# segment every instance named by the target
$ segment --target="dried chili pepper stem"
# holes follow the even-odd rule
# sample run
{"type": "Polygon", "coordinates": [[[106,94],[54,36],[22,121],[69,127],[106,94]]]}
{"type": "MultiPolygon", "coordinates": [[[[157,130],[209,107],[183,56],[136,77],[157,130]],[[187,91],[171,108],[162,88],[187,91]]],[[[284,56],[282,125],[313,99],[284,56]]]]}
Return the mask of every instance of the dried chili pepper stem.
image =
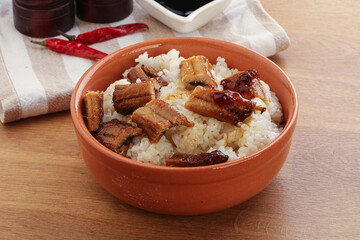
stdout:
{"type": "Polygon", "coordinates": [[[73,35],[69,35],[59,31],[58,32],[69,40],[72,41],[78,42],[86,45],[90,45],[96,43],[108,40],[129,34],[138,30],[146,28],[149,29],[149,28],[146,24],[142,23],[132,23],[134,24],[130,24],[120,25],[116,27],[107,27],[96,29],[92,31],[80,34],[77,36],[73,35]]]}
{"type": "Polygon", "coordinates": [[[31,40],[31,43],[33,43],[44,46],[46,47],[47,45],[46,44],[46,40],[40,41],[31,40]]]}
{"type": "Polygon", "coordinates": [[[68,55],[74,56],[91,59],[100,59],[108,55],[108,54],[102,52],[87,46],[81,43],[54,38],[50,38],[42,41],[37,41],[31,40],[31,43],[38,44],[44,46],[53,51],[61,53],[68,55]]]}
{"type": "Polygon", "coordinates": [[[76,37],[75,35],[71,35],[67,34],[60,30],[56,31],[61,35],[68,39],[70,41],[74,41],[76,37]]]}

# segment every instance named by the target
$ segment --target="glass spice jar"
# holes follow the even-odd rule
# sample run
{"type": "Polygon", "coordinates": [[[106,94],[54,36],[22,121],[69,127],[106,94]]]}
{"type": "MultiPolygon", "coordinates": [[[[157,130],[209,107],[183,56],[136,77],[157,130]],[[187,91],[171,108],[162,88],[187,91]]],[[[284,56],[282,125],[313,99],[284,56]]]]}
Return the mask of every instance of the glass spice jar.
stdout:
{"type": "Polygon", "coordinates": [[[111,22],[118,21],[125,18],[131,14],[133,10],[133,0],[76,0],[76,13],[79,18],[85,21],[99,23],[107,23],[111,22]]]}
{"type": "Polygon", "coordinates": [[[75,17],[74,8],[74,0],[12,0],[13,6],[13,15],[15,28],[20,32],[26,35],[39,38],[50,37],[58,35],[57,31],[60,30],[65,32],[72,28],[74,24],[75,17]]]}

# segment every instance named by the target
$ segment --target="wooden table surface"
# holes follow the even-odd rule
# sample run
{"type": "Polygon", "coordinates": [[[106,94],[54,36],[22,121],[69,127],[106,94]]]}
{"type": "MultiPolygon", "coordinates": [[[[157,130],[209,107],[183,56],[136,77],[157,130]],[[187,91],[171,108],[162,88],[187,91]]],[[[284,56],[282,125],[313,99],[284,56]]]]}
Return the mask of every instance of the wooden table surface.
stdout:
{"type": "Polygon", "coordinates": [[[267,188],[255,197],[233,208],[219,212],[200,216],[171,216],[154,214],[137,209],[122,202],[108,193],[96,182],[87,169],[79,152],[69,112],[63,112],[24,120],[0,126],[0,239],[360,239],[360,51],[360,1],[354,0],[262,0],[264,8],[284,27],[292,41],[291,48],[271,58],[287,73],[296,87],[300,104],[300,111],[297,126],[288,158],[279,174],[267,188]]]}

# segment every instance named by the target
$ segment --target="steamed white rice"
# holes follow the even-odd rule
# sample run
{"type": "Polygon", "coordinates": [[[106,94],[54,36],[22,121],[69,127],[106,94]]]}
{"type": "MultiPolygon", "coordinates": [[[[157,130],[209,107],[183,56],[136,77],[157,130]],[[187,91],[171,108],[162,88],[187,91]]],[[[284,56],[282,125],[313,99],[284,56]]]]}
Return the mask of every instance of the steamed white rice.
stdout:
{"type": "MultiPolygon", "coordinates": [[[[196,154],[218,150],[229,156],[230,161],[254,152],[271,142],[281,132],[282,128],[280,125],[283,119],[282,108],[275,93],[271,92],[269,87],[265,82],[261,81],[268,100],[268,105],[258,98],[251,99],[259,106],[266,107],[267,110],[261,114],[260,111],[256,111],[243,122],[236,126],[208,117],[203,116],[188,110],[184,106],[189,97],[191,92],[185,89],[181,80],[179,64],[184,58],[179,56],[179,51],[174,49],[165,54],[150,58],[146,52],[138,57],[135,61],[139,64],[153,67],[170,85],[161,88],[161,92],[160,99],[165,101],[177,110],[186,116],[188,120],[195,123],[194,127],[177,126],[167,131],[165,135],[161,137],[158,143],[150,144],[148,137],[135,137],[127,153],[127,157],[135,160],[141,162],[159,165],[164,165],[164,161],[169,157],[175,153],[185,153],[196,154]]],[[[124,121],[130,122],[131,115],[124,116],[116,112],[113,106],[112,95],[115,85],[120,84],[130,84],[125,77],[128,71],[124,71],[124,78],[115,82],[108,87],[104,94],[104,122],[109,121],[115,118],[124,121]]],[[[237,69],[229,69],[224,58],[218,57],[217,61],[213,66],[212,73],[218,85],[218,89],[223,90],[220,81],[238,71],[237,69]]]]}

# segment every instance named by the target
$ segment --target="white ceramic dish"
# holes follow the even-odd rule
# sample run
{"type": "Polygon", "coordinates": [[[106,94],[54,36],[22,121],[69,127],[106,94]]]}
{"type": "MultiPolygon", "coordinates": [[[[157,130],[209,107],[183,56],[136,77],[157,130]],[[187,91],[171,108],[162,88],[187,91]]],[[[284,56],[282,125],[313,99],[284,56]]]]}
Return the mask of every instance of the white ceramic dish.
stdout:
{"type": "MultiPolygon", "coordinates": [[[[154,0],[137,0],[140,6],[146,11],[153,17],[176,31],[182,33],[187,33],[195,30],[206,24],[209,21],[217,15],[225,10],[226,7],[230,4],[231,0],[215,0],[210,2],[199,8],[186,17],[181,16],[174,13],[167,9],[163,6],[154,0]]],[[[173,0],[176,1],[181,1],[179,0],[173,0]]]]}

